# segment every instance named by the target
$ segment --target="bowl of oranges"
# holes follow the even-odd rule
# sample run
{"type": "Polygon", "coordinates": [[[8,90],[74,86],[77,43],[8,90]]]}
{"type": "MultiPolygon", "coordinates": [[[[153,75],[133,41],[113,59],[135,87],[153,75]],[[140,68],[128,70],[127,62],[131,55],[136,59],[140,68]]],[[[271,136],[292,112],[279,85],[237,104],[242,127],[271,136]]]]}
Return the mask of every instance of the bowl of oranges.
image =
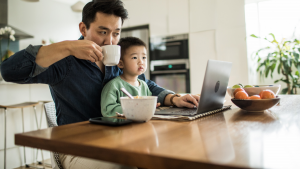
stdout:
{"type": "Polygon", "coordinates": [[[260,90],[260,91],[257,95],[256,92],[250,94],[244,89],[246,88],[234,88],[236,89],[230,91],[233,96],[234,96],[231,100],[236,106],[244,110],[249,111],[263,111],[268,109],[276,105],[280,100],[280,99],[272,90],[268,89],[260,90]]]}
{"type": "Polygon", "coordinates": [[[271,90],[276,95],[278,95],[279,91],[280,91],[281,85],[277,84],[265,85],[243,85],[239,83],[231,87],[228,87],[227,90],[228,94],[232,97],[230,98],[234,98],[234,93],[235,89],[239,88],[243,88],[247,93],[250,96],[255,95],[259,95],[261,91],[266,90],[271,90]]]}

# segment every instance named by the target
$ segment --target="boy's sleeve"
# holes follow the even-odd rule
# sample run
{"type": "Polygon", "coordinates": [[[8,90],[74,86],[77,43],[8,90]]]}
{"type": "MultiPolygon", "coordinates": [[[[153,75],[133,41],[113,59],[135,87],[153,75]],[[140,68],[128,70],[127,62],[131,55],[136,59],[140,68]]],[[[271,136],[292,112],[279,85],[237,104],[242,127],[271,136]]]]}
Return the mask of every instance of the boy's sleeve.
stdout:
{"type": "Polygon", "coordinates": [[[102,91],[101,98],[101,112],[103,117],[109,117],[116,116],[116,113],[114,112],[122,113],[120,114],[124,113],[122,111],[121,104],[116,102],[119,96],[118,91],[117,89],[116,91],[116,87],[112,84],[106,84],[102,91]]]}

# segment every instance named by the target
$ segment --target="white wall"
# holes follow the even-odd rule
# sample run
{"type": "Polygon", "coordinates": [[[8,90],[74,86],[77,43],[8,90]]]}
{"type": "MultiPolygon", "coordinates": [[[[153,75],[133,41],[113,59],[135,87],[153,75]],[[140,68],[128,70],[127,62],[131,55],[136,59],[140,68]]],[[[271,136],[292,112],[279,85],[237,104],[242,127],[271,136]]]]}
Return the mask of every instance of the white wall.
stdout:
{"type": "MultiPolygon", "coordinates": [[[[81,19],[81,13],[75,13],[71,10],[70,5],[64,4],[54,1],[46,0],[42,0],[37,3],[32,3],[19,0],[8,0],[8,24],[34,36],[34,38],[22,40],[20,42],[20,50],[26,48],[29,44],[36,45],[40,45],[42,40],[43,39],[49,41],[50,39],[56,42],[67,40],[75,40],[79,38],[80,34],[78,26],[81,19]]],[[[0,105],[6,105],[29,101],[52,100],[48,85],[38,84],[27,85],[11,84],[0,84],[0,105]]],[[[14,145],[14,133],[22,133],[22,126],[21,109],[8,109],[7,120],[7,148],[8,146],[7,154],[6,169],[15,168],[24,164],[23,153],[23,148],[14,145]]],[[[37,130],[33,108],[24,108],[25,131],[37,130]]],[[[4,159],[4,125],[4,110],[0,109],[0,158],[0,169],[3,169],[4,159]]],[[[37,151],[30,148],[26,148],[26,159],[27,163],[31,163],[34,161],[37,151]]],[[[40,116],[43,109],[41,103],[37,107],[38,121],[40,116]]],[[[46,122],[45,115],[43,113],[42,128],[46,128],[46,122]]],[[[49,152],[44,151],[44,159],[50,159],[49,152]]],[[[41,160],[41,154],[39,150],[38,160],[41,160]]]]}

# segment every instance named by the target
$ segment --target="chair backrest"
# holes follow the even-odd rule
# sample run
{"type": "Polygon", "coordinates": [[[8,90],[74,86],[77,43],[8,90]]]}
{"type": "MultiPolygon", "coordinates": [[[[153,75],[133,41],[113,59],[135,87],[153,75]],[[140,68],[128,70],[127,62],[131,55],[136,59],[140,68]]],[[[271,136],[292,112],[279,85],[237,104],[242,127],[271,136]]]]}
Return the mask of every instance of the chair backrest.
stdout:
{"type": "MultiPolygon", "coordinates": [[[[53,102],[49,102],[51,103],[47,103],[44,105],[46,116],[48,127],[53,127],[58,126],[57,123],[56,112],[55,103],[53,102]]],[[[63,169],[63,168],[60,161],[59,160],[59,154],[56,152],[51,152],[51,160],[52,168],[55,169],[63,169]]]]}
{"type": "Polygon", "coordinates": [[[53,102],[49,102],[51,103],[47,103],[44,105],[46,116],[48,127],[51,127],[58,126],[57,123],[56,112],[55,103],[53,102]]]}

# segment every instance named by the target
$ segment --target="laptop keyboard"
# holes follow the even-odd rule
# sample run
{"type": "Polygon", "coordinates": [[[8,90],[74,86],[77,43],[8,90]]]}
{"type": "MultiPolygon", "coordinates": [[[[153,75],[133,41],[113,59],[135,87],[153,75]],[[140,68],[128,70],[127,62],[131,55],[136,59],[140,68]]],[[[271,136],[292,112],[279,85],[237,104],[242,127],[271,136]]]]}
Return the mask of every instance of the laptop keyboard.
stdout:
{"type": "Polygon", "coordinates": [[[197,113],[197,109],[195,108],[196,109],[181,108],[177,108],[163,107],[159,107],[158,109],[157,107],[155,114],[158,115],[195,115],[197,113]]]}
{"type": "Polygon", "coordinates": [[[197,109],[187,109],[183,110],[175,111],[171,112],[171,114],[178,115],[193,115],[197,113],[197,109]]]}

